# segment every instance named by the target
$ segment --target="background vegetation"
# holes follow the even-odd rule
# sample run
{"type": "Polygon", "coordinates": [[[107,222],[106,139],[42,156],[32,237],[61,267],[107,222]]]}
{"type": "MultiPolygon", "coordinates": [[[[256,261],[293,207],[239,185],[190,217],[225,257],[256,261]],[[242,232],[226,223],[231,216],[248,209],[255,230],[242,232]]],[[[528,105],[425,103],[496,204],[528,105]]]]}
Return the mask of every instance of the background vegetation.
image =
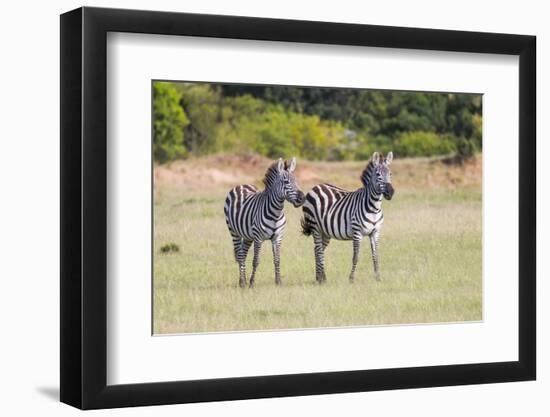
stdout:
{"type": "Polygon", "coordinates": [[[482,95],[469,94],[380,91],[353,89],[319,88],[159,82],[153,82],[154,156],[156,162],[162,163],[181,158],[219,153],[256,153],[270,158],[296,156],[301,159],[337,161],[344,160],[365,160],[376,150],[384,152],[393,150],[397,157],[448,155],[461,162],[482,149],[482,95]]]}

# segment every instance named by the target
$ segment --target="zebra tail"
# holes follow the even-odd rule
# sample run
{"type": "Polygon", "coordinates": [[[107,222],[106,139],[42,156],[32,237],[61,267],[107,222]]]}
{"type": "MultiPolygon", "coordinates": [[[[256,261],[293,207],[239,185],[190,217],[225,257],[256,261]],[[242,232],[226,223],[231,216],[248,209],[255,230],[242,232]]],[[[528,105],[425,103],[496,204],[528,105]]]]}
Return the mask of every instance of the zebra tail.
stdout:
{"type": "Polygon", "coordinates": [[[314,228],[313,229],[313,224],[308,221],[305,217],[302,217],[301,221],[302,233],[306,236],[311,236],[313,232],[314,228]]]}

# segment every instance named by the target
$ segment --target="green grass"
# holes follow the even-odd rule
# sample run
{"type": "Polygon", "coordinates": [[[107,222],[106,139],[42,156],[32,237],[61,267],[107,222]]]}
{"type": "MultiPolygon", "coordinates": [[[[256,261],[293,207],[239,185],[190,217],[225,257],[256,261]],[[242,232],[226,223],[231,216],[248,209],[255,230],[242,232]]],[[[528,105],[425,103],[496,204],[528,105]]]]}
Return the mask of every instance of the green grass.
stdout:
{"type": "MultiPolygon", "coordinates": [[[[254,290],[238,288],[238,267],[234,260],[231,240],[223,218],[224,188],[213,191],[162,192],[156,197],[154,208],[154,334],[347,326],[416,323],[477,321],[482,319],[481,187],[468,187],[455,189],[435,188],[429,191],[411,187],[401,190],[396,186],[395,199],[383,202],[385,221],[380,242],[381,282],[374,281],[368,238],[363,241],[355,284],[348,281],[352,252],[351,242],[331,241],[326,253],[327,284],[319,286],[314,281],[313,239],[300,235],[301,210],[285,205],[288,222],[282,247],[282,287],[275,286],[270,242],[264,242],[254,290]],[[180,251],[161,253],[161,246],[174,243],[180,251]]],[[[251,270],[251,250],[247,266],[247,276],[251,270]]]]}

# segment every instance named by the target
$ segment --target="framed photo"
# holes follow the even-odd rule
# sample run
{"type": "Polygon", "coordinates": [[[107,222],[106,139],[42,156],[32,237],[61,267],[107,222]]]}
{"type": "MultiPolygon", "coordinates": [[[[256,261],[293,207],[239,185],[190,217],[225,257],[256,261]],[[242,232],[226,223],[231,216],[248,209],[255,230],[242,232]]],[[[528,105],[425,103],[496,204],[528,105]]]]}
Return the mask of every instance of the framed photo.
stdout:
{"type": "Polygon", "coordinates": [[[243,399],[532,380],[536,377],[536,254],[535,37],[530,36],[240,17],[93,8],[82,8],[61,15],[61,401],[83,409],[243,399]]]}

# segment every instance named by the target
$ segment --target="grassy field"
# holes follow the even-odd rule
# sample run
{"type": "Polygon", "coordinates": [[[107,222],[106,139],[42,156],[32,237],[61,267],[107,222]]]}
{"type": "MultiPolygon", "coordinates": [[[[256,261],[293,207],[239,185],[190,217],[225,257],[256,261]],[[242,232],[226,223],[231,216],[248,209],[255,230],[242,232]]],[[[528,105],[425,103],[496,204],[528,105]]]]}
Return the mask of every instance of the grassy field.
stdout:
{"type": "MultiPolygon", "coordinates": [[[[385,218],[380,244],[381,282],[374,281],[370,248],[367,240],[363,242],[355,283],[348,282],[352,251],[351,242],[331,241],[326,253],[327,284],[319,286],[314,281],[313,241],[300,233],[301,210],[285,204],[288,222],[282,247],[282,287],[275,286],[270,242],[264,242],[254,290],[238,288],[238,267],[234,260],[231,240],[224,221],[223,204],[226,193],[233,185],[246,182],[260,184],[267,161],[260,158],[209,157],[155,168],[154,241],[154,334],[393,324],[472,321],[482,320],[482,241],[481,158],[462,167],[449,166],[440,161],[424,159],[395,160],[393,167],[394,199],[383,203],[385,218]],[[162,252],[161,247],[171,243],[177,244],[179,251],[162,252]]],[[[299,163],[297,173],[302,190],[306,192],[316,183],[328,181],[352,190],[359,186],[358,177],[365,163],[299,163]]],[[[247,275],[251,270],[252,251],[249,252],[247,275]]]]}

